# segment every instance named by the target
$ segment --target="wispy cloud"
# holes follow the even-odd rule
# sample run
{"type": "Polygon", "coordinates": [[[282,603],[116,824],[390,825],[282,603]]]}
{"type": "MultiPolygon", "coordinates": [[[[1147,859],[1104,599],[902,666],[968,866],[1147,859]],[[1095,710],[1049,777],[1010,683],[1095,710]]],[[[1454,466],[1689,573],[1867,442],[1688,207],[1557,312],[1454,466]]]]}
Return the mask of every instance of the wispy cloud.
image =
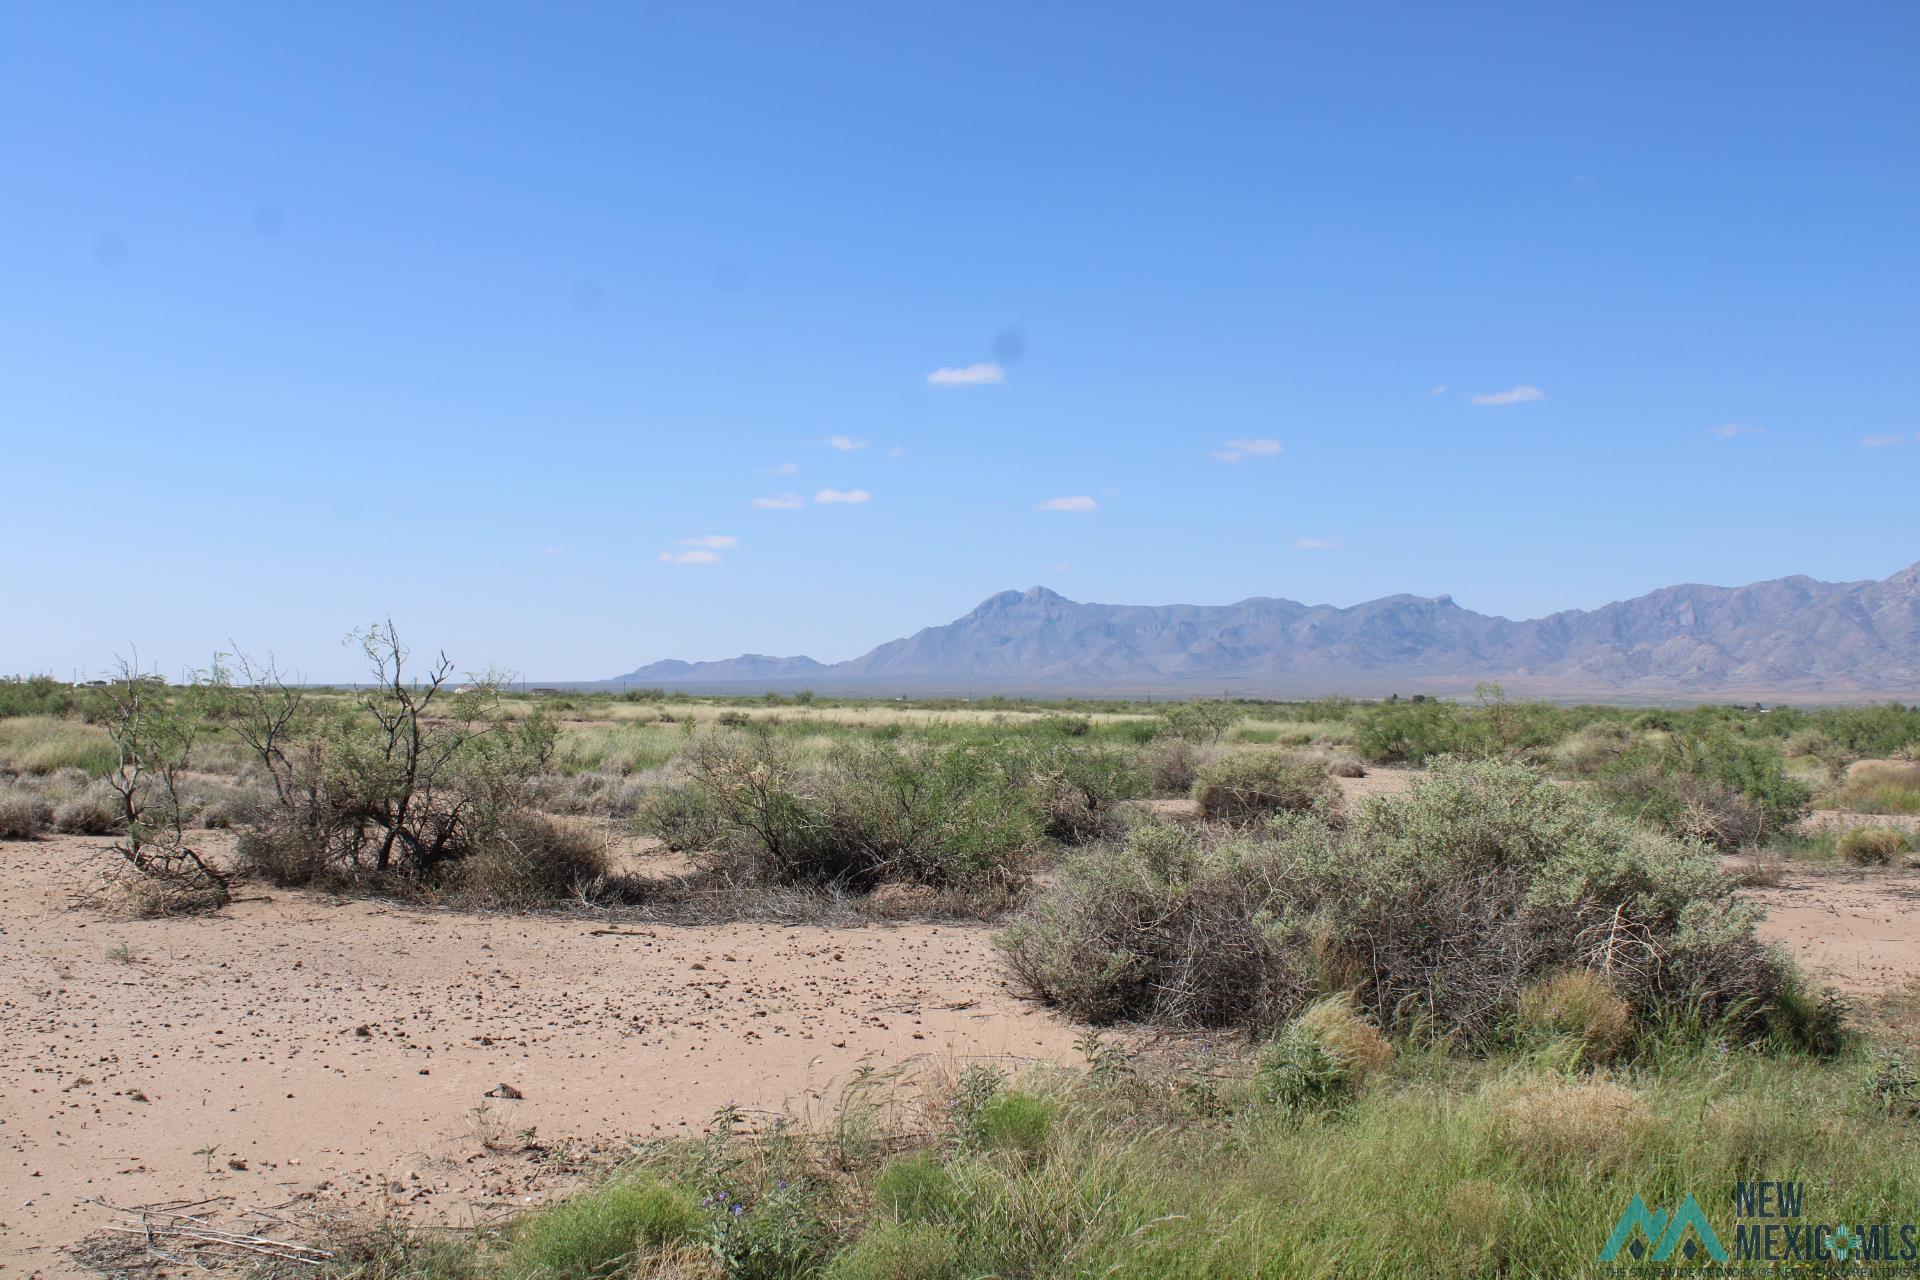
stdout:
{"type": "Polygon", "coordinates": [[[793,494],[783,494],[781,495],[756,497],[751,500],[751,505],[759,509],[778,510],[787,510],[798,509],[804,505],[800,496],[793,494]]]}
{"type": "Polygon", "coordinates": [[[1766,434],[1766,427],[1737,423],[1729,423],[1708,429],[1711,434],[1722,439],[1733,439],[1745,436],[1766,434]]]}
{"type": "Polygon", "coordinates": [[[891,459],[899,459],[907,456],[908,451],[905,447],[899,446],[891,446],[886,451],[886,455],[891,459]]]}
{"type": "Polygon", "coordinates": [[[856,440],[846,435],[837,434],[828,436],[824,442],[827,447],[842,451],[855,451],[867,447],[869,442],[864,440],[856,440]]]}
{"type": "Polygon", "coordinates": [[[783,476],[797,474],[799,470],[798,463],[789,461],[761,469],[764,473],[783,476]]]}
{"type": "Polygon", "coordinates": [[[1343,548],[1343,540],[1336,538],[1302,537],[1297,539],[1294,545],[1297,549],[1306,550],[1330,550],[1343,548]]]}
{"type": "Polygon", "coordinates": [[[708,565],[718,563],[720,558],[716,553],[706,550],[692,550],[678,553],[662,551],[657,559],[663,563],[686,565],[708,565]]]}
{"type": "Polygon", "coordinates": [[[1545,398],[1544,392],[1534,386],[1522,384],[1504,391],[1489,393],[1479,393],[1471,396],[1471,402],[1477,405],[1510,405],[1541,400],[1545,398]]]}
{"type": "Polygon", "coordinates": [[[815,492],[814,502],[824,504],[860,504],[868,502],[871,497],[870,493],[862,489],[844,490],[822,488],[815,492]]]}
{"type": "Polygon", "coordinates": [[[1268,438],[1237,438],[1226,441],[1224,445],[1212,452],[1212,457],[1218,460],[1236,464],[1251,458],[1271,457],[1283,452],[1283,446],[1279,441],[1268,438]]]}
{"type": "Polygon", "coordinates": [[[941,387],[962,387],[1003,384],[1005,380],[1005,370],[999,363],[983,362],[960,367],[942,367],[928,374],[926,380],[931,385],[941,387]]]}
{"type": "Polygon", "coordinates": [[[1869,434],[1862,437],[1861,443],[1866,447],[1873,448],[1882,448],[1895,446],[1905,443],[1908,438],[1902,435],[1869,434]]]}
{"type": "Polygon", "coordinates": [[[1055,574],[1063,574],[1068,572],[1070,567],[1068,563],[1064,562],[1058,562],[1048,566],[1048,571],[1055,574]]]}
{"type": "Polygon", "coordinates": [[[1098,510],[1098,504],[1093,498],[1083,495],[1075,495],[1052,498],[1036,504],[1034,510],[1046,512],[1090,513],[1098,510]]]}
{"type": "Polygon", "coordinates": [[[728,549],[737,545],[738,540],[735,536],[713,534],[677,539],[677,545],[718,550],[728,549]]]}
{"type": "Polygon", "coordinates": [[[1435,397],[1444,396],[1448,390],[1448,384],[1436,384],[1429,390],[1429,395],[1435,397]]]}

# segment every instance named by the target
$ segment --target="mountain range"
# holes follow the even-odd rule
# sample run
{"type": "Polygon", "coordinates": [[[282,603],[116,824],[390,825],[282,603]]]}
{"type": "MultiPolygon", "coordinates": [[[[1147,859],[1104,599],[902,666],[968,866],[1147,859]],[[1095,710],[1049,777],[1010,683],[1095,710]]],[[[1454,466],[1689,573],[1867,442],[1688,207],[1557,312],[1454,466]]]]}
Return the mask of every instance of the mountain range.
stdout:
{"type": "Polygon", "coordinates": [[[1449,596],[1393,595],[1344,608],[1257,597],[1226,605],[1115,605],[1075,602],[1043,587],[997,593],[959,619],[887,643],[840,664],[751,654],[716,662],[657,661],[615,678],[611,683],[739,692],[809,687],[874,692],[1231,692],[1239,696],[1448,691],[1496,678],[1512,689],[1538,694],[1886,696],[1920,690],[1920,566],[1919,562],[1882,581],[1830,583],[1799,575],[1731,588],[1692,584],[1666,587],[1626,601],[1519,622],[1462,608],[1449,596]]]}

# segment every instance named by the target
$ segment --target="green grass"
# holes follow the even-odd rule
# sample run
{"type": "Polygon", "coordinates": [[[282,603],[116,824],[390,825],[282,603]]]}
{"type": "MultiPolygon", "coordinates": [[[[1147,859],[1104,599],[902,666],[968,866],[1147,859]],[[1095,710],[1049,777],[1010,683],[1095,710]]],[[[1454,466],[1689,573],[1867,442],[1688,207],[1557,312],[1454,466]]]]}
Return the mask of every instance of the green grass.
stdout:
{"type": "Polygon", "coordinates": [[[21,773],[43,774],[66,768],[79,768],[94,777],[103,776],[115,768],[117,759],[113,745],[105,729],[78,721],[38,715],[0,719],[0,769],[21,773]]]}
{"type": "MultiPolygon", "coordinates": [[[[1347,1106],[1301,1114],[1262,1104],[1235,1074],[1199,1058],[1176,1067],[1033,1079],[986,1102],[962,1133],[925,1133],[891,1154],[855,1155],[784,1131],[765,1141],[719,1136],[658,1146],[644,1158],[646,1194],[671,1207],[665,1248],[734,1249],[732,1275],[859,1277],[1205,1278],[1591,1276],[1606,1274],[1597,1257],[1618,1215],[1636,1194],[1661,1207],[1695,1195],[1726,1247],[1735,1246],[1734,1186],[1741,1181],[1778,1180],[1804,1184],[1807,1221],[1896,1224],[1920,1217],[1920,1129],[1890,1112],[1869,1090],[1878,1064],[1859,1054],[1828,1063],[1686,1042],[1619,1074],[1563,1074],[1522,1055],[1475,1063],[1411,1050],[1347,1106]],[[748,1269],[735,1245],[755,1240],[799,1270],[748,1269]]],[[[474,1244],[456,1272],[486,1280],[607,1275],[622,1244],[655,1238],[598,1190],[540,1212],[497,1244],[474,1244]]]]}

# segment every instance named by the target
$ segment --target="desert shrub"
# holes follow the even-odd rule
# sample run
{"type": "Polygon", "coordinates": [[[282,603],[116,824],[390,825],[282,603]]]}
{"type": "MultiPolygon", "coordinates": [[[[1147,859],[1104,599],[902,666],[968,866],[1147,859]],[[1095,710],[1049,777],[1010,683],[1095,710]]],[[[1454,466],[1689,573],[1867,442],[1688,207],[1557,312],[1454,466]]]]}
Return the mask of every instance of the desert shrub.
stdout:
{"type": "Polygon", "coordinates": [[[1509,701],[1498,684],[1478,685],[1474,702],[1466,705],[1427,698],[1391,701],[1367,707],[1355,732],[1354,744],[1364,758],[1372,762],[1422,764],[1441,755],[1480,759],[1516,758],[1536,753],[1561,738],[1577,721],[1567,712],[1541,701],[1509,701]]]}
{"type": "Polygon", "coordinates": [[[0,840],[29,840],[41,835],[52,825],[52,808],[43,797],[18,787],[11,787],[0,791],[0,840]]]}
{"type": "Polygon", "coordinates": [[[985,742],[862,742],[824,761],[803,761],[789,743],[766,731],[712,736],[695,741],[680,760],[682,796],[655,800],[644,816],[652,831],[671,844],[742,863],[751,874],[779,883],[833,885],[863,891],[890,880],[964,889],[1011,885],[1024,879],[1029,861],[1044,839],[1044,817],[1036,801],[1031,756],[985,742]]]}
{"type": "Polygon", "coordinates": [[[557,730],[542,708],[515,720],[501,706],[501,680],[481,677],[459,691],[449,688],[453,667],[443,654],[421,679],[408,677],[409,654],[390,622],[355,635],[376,679],[351,706],[318,706],[269,670],[256,673],[241,660],[249,679],[235,694],[231,721],[269,779],[272,799],[246,823],[240,848],[251,866],[295,883],[323,876],[342,886],[367,877],[397,888],[402,880],[438,881],[444,868],[488,849],[506,856],[514,843],[509,827],[534,808],[541,776],[553,753],[557,730]]]}
{"type": "Polygon", "coordinates": [[[1047,838],[1066,844],[1081,844],[1116,835],[1120,829],[1120,802],[1146,794],[1147,782],[1132,756],[1120,750],[1071,744],[1051,744],[1032,751],[1023,768],[1047,838]]]}
{"type": "Polygon", "coordinates": [[[587,897],[610,874],[611,864],[605,841],[593,831],[577,824],[530,812],[511,814],[473,854],[458,865],[457,886],[465,899],[478,905],[509,907],[530,905],[577,896],[587,897]]]}
{"type": "Polygon", "coordinates": [[[1140,749],[1139,768],[1149,791],[1161,796],[1185,796],[1190,793],[1200,768],[1208,757],[1200,747],[1188,739],[1169,735],[1157,737],[1140,749]]]}
{"type": "Polygon", "coordinates": [[[1121,847],[1069,858],[1056,882],[1005,931],[1000,941],[1013,971],[1034,995],[1090,1023],[1141,1020],[1180,1026],[1273,1025],[1305,999],[1307,988],[1291,971],[1285,950],[1267,929],[1269,905],[1284,887],[1285,861],[1272,846],[1248,841],[1212,842],[1193,829],[1167,824],[1148,824],[1135,828],[1121,847]]]}
{"type": "Polygon", "coordinates": [[[1735,900],[1717,859],[1702,847],[1642,828],[1514,764],[1441,761],[1407,795],[1365,802],[1340,832],[1316,817],[1286,817],[1265,833],[1210,841],[1200,834],[1145,827],[1110,859],[1075,859],[1003,938],[1015,974],[1038,996],[1093,1022],[1130,1018],[1189,1025],[1276,1026],[1320,994],[1352,990],[1359,1008],[1383,1026],[1487,1041],[1530,984],[1558,970],[1603,969],[1629,1005],[1648,1012],[1677,1001],[1751,1039],[1768,1035],[1777,1006],[1790,999],[1796,974],[1752,934],[1758,908],[1735,900]]]}
{"type": "Polygon", "coordinates": [[[1722,849],[1738,848],[1787,829],[1807,814],[1813,794],[1809,785],[1787,773],[1784,757],[1770,743],[1739,738],[1720,730],[1701,736],[1675,731],[1661,742],[1645,744],[1623,754],[1598,784],[1614,808],[1675,835],[1700,840],[1722,849]]]}
{"type": "Polygon", "coordinates": [[[578,1280],[607,1277],[630,1271],[636,1255],[641,1250],[694,1239],[704,1226],[704,1215],[684,1192],[650,1180],[623,1180],[565,1199],[522,1220],[513,1232],[507,1259],[512,1275],[529,1280],[578,1280]]]}
{"type": "Polygon", "coordinates": [[[1224,700],[1197,699],[1187,702],[1168,704],[1162,711],[1162,734],[1196,743],[1218,744],[1242,717],[1242,708],[1224,700]]]}
{"type": "Polygon", "coordinates": [[[1338,799],[1338,790],[1330,779],[1324,764],[1312,757],[1290,753],[1265,751],[1224,757],[1203,768],[1194,782],[1193,796],[1203,816],[1219,821],[1248,822],[1284,812],[1298,813],[1331,807],[1338,799]]]}
{"type": "Polygon", "coordinates": [[[1600,975],[1586,969],[1552,975],[1521,990],[1518,1005],[1518,1022],[1524,1036],[1532,1039],[1570,1044],[1576,1048],[1576,1061],[1590,1064],[1604,1064],[1623,1054],[1631,1045],[1635,1032],[1633,1010],[1600,975]]]}
{"type": "Polygon", "coordinates": [[[1863,866],[1882,866],[1890,864],[1896,857],[1912,851],[1913,845],[1905,833],[1893,828],[1876,828],[1856,827],[1843,834],[1836,843],[1836,850],[1847,862],[1863,866]]]}
{"type": "Polygon", "coordinates": [[[1393,1060],[1393,1047],[1373,1024],[1365,1019],[1344,994],[1317,999],[1289,1022],[1257,1058],[1256,1083],[1267,1100],[1292,1113],[1333,1109],[1355,1095],[1368,1076],[1393,1060]]]}
{"type": "Polygon", "coordinates": [[[1350,756],[1335,756],[1328,760],[1326,767],[1328,774],[1333,777],[1354,779],[1366,777],[1367,771],[1362,761],[1350,756]]]}
{"type": "Polygon", "coordinates": [[[1613,767],[1633,748],[1635,741],[1634,733],[1624,724],[1608,721],[1590,725],[1565,738],[1552,750],[1552,759],[1556,768],[1572,777],[1589,778],[1597,776],[1613,767]]]}
{"type": "Polygon", "coordinates": [[[66,716],[81,706],[84,692],[65,682],[56,680],[49,676],[15,677],[0,677],[0,719],[30,716],[55,717],[66,716]]]}

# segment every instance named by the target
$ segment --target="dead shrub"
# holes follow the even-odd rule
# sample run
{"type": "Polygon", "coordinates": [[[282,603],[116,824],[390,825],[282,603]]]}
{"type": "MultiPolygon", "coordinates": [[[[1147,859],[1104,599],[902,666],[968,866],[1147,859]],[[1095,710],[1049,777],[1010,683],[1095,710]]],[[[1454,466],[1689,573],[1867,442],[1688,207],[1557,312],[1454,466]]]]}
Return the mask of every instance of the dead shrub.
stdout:
{"type": "Polygon", "coordinates": [[[1364,764],[1357,758],[1350,756],[1336,756],[1329,760],[1326,767],[1329,775],[1338,778],[1358,779],[1368,776],[1364,764]]]}

